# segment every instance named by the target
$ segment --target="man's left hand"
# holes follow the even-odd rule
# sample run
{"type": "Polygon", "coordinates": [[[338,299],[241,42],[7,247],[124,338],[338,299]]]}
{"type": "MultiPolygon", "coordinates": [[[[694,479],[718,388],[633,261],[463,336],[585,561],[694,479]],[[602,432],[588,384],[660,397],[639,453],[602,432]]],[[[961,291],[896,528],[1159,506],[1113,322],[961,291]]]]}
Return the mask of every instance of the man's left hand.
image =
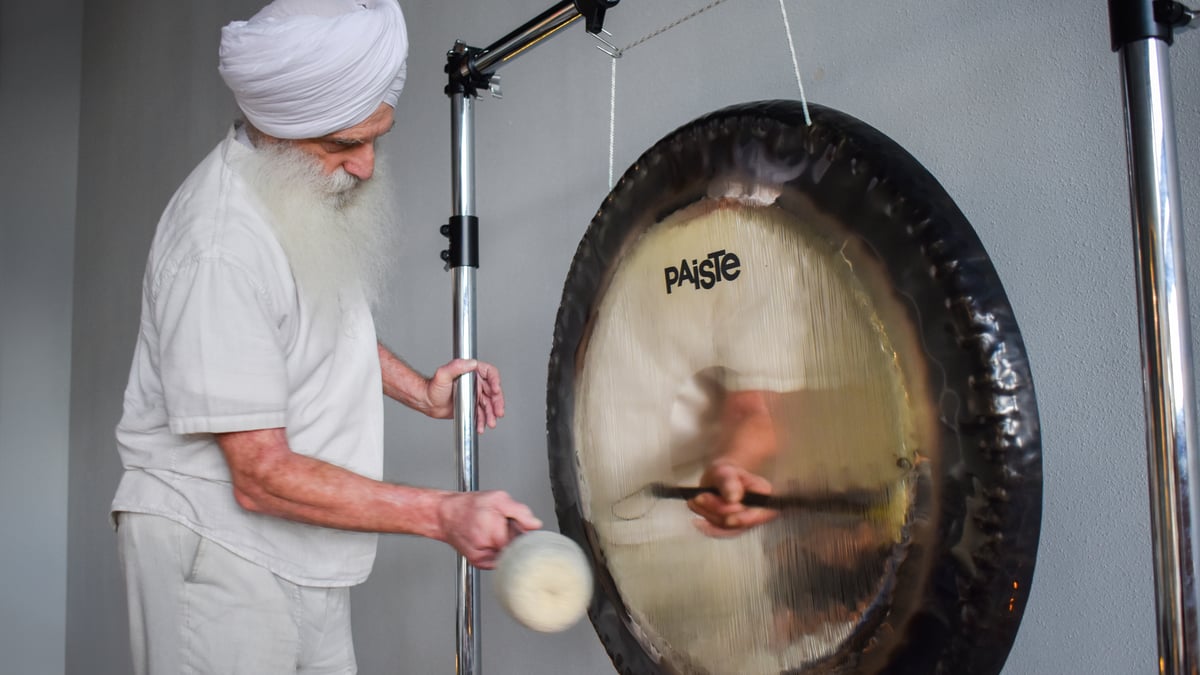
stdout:
{"type": "Polygon", "coordinates": [[[425,412],[431,417],[445,419],[453,417],[454,411],[453,393],[455,379],[468,372],[476,372],[476,428],[480,434],[487,428],[495,428],[498,419],[504,415],[504,398],[498,369],[493,365],[482,361],[471,359],[456,359],[437,369],[427,383],[425,412]]]}

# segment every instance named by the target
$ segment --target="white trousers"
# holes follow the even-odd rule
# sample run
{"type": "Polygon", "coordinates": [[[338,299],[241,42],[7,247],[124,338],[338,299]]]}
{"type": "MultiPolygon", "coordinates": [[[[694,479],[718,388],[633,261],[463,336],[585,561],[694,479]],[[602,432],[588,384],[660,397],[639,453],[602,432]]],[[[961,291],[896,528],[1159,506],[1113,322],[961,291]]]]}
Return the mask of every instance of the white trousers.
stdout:
{"type": "Polygon", "coordinates": [[[200,536],[187,527],[158,516],[125,512],[118,515],[118,548],[126,578],[133,662],[136,675],[341,675],[357,673],[351,634],[349,588],[300,587],[200,536]]]}

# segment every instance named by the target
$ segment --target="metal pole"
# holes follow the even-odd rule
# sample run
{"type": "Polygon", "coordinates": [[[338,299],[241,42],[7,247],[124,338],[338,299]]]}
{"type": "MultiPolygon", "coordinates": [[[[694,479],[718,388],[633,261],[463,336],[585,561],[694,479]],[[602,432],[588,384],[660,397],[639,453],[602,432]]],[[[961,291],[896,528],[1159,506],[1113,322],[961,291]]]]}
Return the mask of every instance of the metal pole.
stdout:
{"type": "MultiPolygon", "coordinates": [[[[452,216],[441,232],[450,239],[450,247],[442,255],[453,275],[453,349],[455,358],[476,359],[476,274],[478,266],[478,223],[475,207],[475,168],[474,97],[477,90],[491,87],[494,71],[583,16],[590,32],[600,31],[605,10],[617,4],[618,0],[563,0],[484,50],[474,50],[459,40],[447,55],[449,80],[446,91],[452,102],[452,216]]],[[[459,554],[457,561],[456,674],[475,675],[480,671],[479,604],[479,572],[459,554]]],[[[475,460],[477,438],[475,429],[476,375],[468,372],[456,381],[454,392],[458,485],[460,491],[476,491],[478,487],[478,467],[475,460]]]]}
{"type": "Polygon", "coordinates": [[[1168,54],[1170,34],[1156,34],[1163,26],[1154,26],[1151,2],[1134,3],[1109,0],[1114,30],[1114,46],[1121,54],[1132,217],[1134,237],[1147,431],[1148,470],[1155,579],[1160,674],[1196,675],[1200,666],[1200,644],[1197,640],[1197,611],[1200,604],[1196,582],[1197,543],[1195,529],[1200,520],[1200,504],[1193,476],[1198,466],[1192,382],[1192,361],[1179,181],[1168,54]],[[1141,19],[1148,29],[1132,39],[1119,40],[1118,32],[1136,23],[1128,18],[1141,19]]]}
{"type": "MultiPolygon", "coordinates": [[[[475,216],[474,110],[472,97],[462,93],[451,94],[452,116],[452,187],[454,215],[465,218],[475,216]]],[[[480,660],[478,570],[468,564],[460,554],[457,558],[457,649],[456,672],[462,674],[478,673],[480,660]]],[[[473,491],[478,490],[478,469],[475,459],[476,436],[474,411],[476,406],[475,373],[467,373],[457,380],[455,386],[455,436],[457,451],[458,490],[473,491]]],[[[476,359],[475,302],[476,267],[464,264],[452,267],[454,300],[453,313],[453,352],[455,358],[476,359]]]]}
{"type": "Polygon", "coordinates": [[[556,5],[534,19],[482,50],[473,63],[474,67],[480,72],[489,72],[502,66],[579,18],[581,15],[573,0],[567,0],[556,5]]]}

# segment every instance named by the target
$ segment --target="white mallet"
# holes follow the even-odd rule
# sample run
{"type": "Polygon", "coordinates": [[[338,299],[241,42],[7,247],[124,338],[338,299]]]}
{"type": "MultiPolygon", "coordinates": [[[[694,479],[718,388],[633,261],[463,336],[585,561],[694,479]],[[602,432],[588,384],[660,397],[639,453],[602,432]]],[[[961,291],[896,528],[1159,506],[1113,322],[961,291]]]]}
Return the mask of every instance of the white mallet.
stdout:
{"type": "Polygon", "coordinates": [[[502,552],[495,569],[494,590],[505,610],[520,623],[533,630],[541,632],[559,632],[575,624],[586,612],[592,598],[593,578],[587,558],[579,546],[567,536],[544,530],[521,533],[502,552]]]}

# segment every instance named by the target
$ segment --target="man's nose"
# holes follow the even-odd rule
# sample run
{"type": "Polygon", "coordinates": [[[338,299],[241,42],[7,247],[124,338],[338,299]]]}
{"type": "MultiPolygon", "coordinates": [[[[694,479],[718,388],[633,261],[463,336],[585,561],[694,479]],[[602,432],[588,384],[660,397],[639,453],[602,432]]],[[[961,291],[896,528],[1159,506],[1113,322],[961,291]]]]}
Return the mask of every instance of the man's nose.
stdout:
{"type": "Polygon", "coordinates": [[[367,180],[373,175],[375,160],[375,151],[373,143],[362,143],[351,150],[351,155],[343,165],[343,168],[350,174],[362,180],[367,180]]]}

